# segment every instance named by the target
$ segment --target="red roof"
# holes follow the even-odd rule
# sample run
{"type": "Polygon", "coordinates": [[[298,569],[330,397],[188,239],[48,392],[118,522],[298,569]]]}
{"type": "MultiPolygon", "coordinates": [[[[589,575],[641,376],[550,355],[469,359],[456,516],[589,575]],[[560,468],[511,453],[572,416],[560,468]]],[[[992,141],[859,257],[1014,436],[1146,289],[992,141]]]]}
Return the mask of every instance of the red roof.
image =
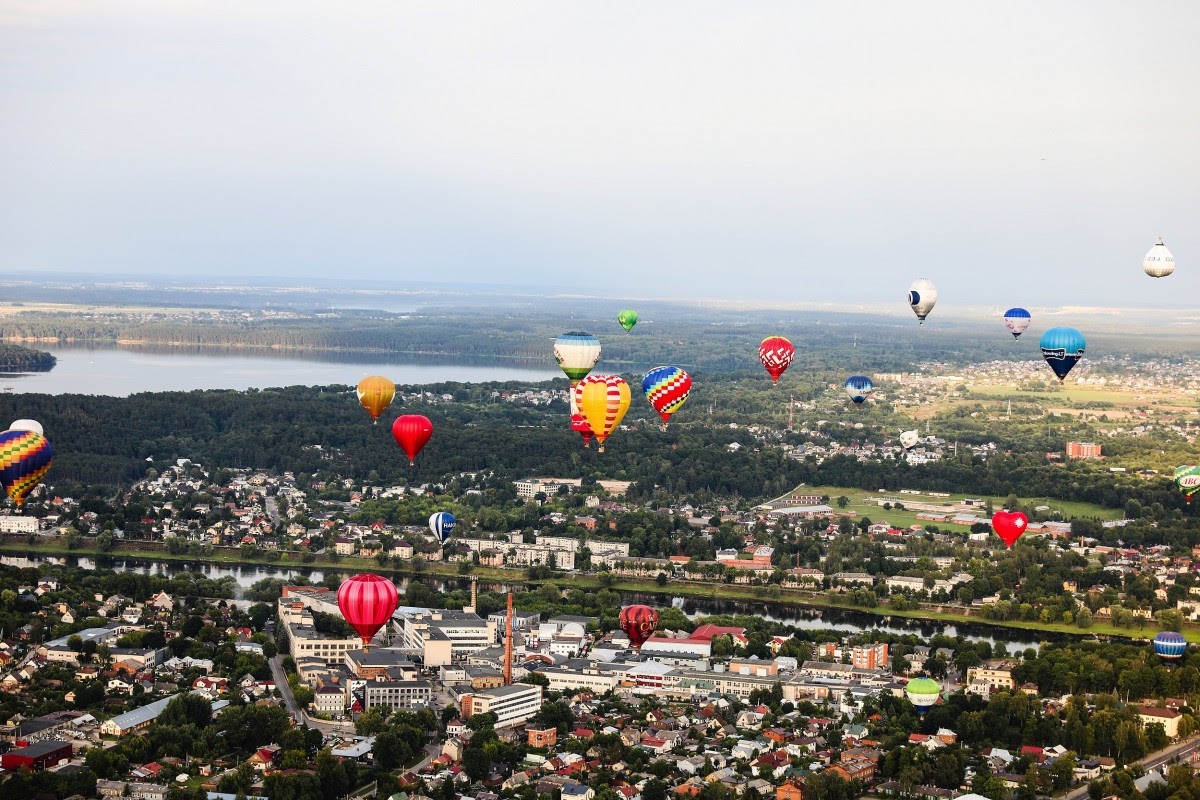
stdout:
{"type": "Polygon", "coordinates": [[[739,637],[743,636],[745,632],[745,628],[737,627],[719,626],[710,624],[700,625],[689,638],[693,639],[710,641],[714,636],[728,635],[739,637]]]}

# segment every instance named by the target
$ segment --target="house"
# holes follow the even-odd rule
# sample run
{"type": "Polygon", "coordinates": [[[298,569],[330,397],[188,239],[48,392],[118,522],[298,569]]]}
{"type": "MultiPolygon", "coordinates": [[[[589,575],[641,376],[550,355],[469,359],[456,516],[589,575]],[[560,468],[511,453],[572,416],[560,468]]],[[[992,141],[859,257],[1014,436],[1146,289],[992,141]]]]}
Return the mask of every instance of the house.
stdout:
{"type": "Polygon", "coordinates": [[[1152,724],[1161,724],[1168,738],[1175,740],[1178,736],[1178,728],[1182,713],[1176,709],[1145,706],[1138,706],[1138,717],[1144,726],[1152,724]]]}

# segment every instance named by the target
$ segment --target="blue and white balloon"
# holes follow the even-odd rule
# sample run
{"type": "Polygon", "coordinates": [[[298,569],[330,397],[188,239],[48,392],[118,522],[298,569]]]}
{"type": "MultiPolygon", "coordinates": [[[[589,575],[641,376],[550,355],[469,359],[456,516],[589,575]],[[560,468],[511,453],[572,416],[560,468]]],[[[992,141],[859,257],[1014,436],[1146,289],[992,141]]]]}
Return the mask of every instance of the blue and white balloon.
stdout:
{"type": "Polygon", "coordinates": [[[873,382],[869,377],[861,375],[853,375],[848,378],[844,385],[845,390],[853,402],[857,405],[862,404],[873,389],[873,382]]]}
{"type": "Polygon", "coordinates": [[[1007,328],[1012,334],[1014,338],[1018,338],[1028,327],[1031,321],[1030,313],[1026,309],[1018,307],[1008,309],[1004,314],[1004,321],[1007,328]]]}
{"type": "Polygon", "coordinates": [[[457,523],[456,518],[448,512],[438,512],[431,515],[429,522],[429,528],[440,544],[444,545],[451,536],[457,523]]]}

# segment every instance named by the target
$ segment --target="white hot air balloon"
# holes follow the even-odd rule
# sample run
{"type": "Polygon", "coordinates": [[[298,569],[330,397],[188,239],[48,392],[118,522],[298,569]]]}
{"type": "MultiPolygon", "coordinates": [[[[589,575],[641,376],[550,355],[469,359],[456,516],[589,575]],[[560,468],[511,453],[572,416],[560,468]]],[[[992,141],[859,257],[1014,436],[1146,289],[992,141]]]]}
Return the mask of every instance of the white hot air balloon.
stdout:
{"type": "Polygon", "coordinates": [[[905,449],[910,449],[916,445],[920,440],[920,436],[916,430],[909,430],[901,433],[899,438],[902,445],[905,449]]]}
{"type": "Polygon", "coordinates": [[[1142,266],[1145,273],[1150,277],[1159,278],[1171,275],[1175,268],[1175,260],[1173,255],[1164,244],[1162,237],[1158,237],[1157,242],[1145,256],[1142,266]]]}
{"type": "Polygon", "coordinates": [[[933,283],[924,277],[914,282],[910,287],[908,294],[908,301],[919,321],[922,324],[936,303],[938,296],[937,290],[933,283]]]}
{"type": "Polygon", "coordinates": [[[19,431],[30,431],[44,436],[43,426],[35,420],[29,419],[18,419],[11,424],[8,430],[19,431]]]}

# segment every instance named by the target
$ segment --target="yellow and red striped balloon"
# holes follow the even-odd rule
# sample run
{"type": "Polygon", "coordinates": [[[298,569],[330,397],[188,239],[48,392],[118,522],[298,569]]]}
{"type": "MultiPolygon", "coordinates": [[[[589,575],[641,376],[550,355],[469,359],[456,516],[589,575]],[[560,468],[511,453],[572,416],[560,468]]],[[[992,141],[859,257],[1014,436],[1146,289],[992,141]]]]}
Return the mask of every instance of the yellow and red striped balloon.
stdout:
{"type": "Polygon", "coordinates": [[[630,388],[625,380],[615,375],[593,375],[582,379],[576,388],[576,398],[580,408],[600,446],[598,451],[603,452],[603,443],[618,426],[629,408],[631,397],[630,388]]]}
{"type": "Polygon", "coordinates": [[[53,458],[53,449],[47,439],[35,431],[25,430],[9,430],[0,433],[0,481],[8,495],[18,507],[22,505],[26,497],[48,472],[53,458]]]}

